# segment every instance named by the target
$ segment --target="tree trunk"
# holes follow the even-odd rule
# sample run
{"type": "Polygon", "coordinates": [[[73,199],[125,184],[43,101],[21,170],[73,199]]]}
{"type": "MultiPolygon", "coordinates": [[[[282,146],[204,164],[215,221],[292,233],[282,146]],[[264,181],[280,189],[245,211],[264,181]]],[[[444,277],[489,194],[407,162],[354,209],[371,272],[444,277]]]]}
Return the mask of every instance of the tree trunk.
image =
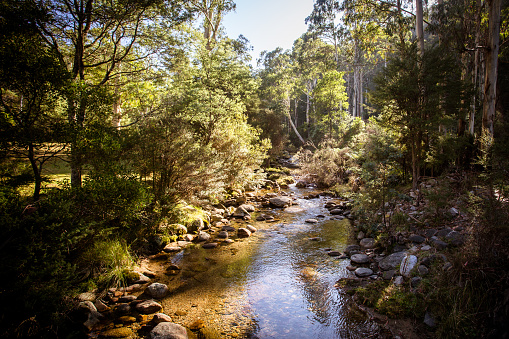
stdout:
{"type": "Polygon", "coordinates": [[[493,138],[494,130],[494,125],[497,79],[498,57],[500,34],[500,26],[501,0],[488,0],[489,22],[489,44],[486,56],[486,70],[484,91],[483,114],[482,122],[483,134],[488,134],[493,138]]]}
{"type": "Polygon", "coordinates": [[[32,143],[29,143],[28,156],[34,175],[35,181],[35,185],[34,189],[33,198],[34,202],[39,200],[42,181],[41,171],[36,162],[35,157],[34,147],[32,143]]]}
{"type": "Polygon", "coordinates": [[[416,0],[416,33],[418,42],[419,50],[420,55],[422,56],[424,52],[424,40],[423,19],[423,11],[422,0],[416,0]]]}
{"type": "Polygon", "coordinates": [[[302,137],[298,131],[296,126],[295,125],[291,116],[290,109],[290,98],[288,97],[284,99],[284,108],[289,120],[289,122],[293,130],[299,139],[302,143],[303,144],[305,144],[305,140],[302,137]]]}

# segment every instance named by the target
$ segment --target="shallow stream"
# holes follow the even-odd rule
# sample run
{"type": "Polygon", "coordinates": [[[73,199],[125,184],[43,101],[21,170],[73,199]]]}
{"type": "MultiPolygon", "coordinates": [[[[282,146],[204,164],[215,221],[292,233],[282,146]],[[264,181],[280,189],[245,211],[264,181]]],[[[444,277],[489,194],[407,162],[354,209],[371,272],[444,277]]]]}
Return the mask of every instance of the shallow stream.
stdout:
{"type": "Polygon", "coordinates": [[[181,274],[166,281],[173,289],[171,295],[163,301],[164,311],[173,317],[175,322],[180,323],[192,329],[199,329],[197,337],[214,338],[358,338],[378,337],[379,326],[350,302],[348,297],[342,294],[334,286],[338,279],[352,275],[346,268],[350,261],[327,256],[327,250],[343,251],[351,237],[351,228],[348,220],[333,220],[324,206],[326,198],[303,200],[303,194],[309,194],[309,190],[292,187],[286,192],[296,197],[297,205],[275,212],[277,221],[272,223],[248,221],[259,230],[249,238],[238,240],[234,243],[207,250],[198,247],[186,250],[171,258],[172,263],[182,266],[181,274]],[[318,223],[305,223],[308,218],[318,219],[318,223]]]}

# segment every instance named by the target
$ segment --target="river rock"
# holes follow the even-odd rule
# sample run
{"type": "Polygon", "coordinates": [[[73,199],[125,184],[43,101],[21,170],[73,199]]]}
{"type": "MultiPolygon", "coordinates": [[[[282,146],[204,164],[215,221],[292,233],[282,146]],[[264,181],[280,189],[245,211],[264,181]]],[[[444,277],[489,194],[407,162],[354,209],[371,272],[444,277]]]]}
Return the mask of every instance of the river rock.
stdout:
{"type": "Polygon", "coordinates": [[[135,317],[126,315],[118,318],[118,321],[122,323],[123,324],[131,324],[136,322],[138,320],[135,317]]]}
{"type": "Polygon", "coordinates": [[[85,292],[80,294],[76,297],[82,302],[87,301],[93,302],[95,301],[97,297],[95,293],[91,292],[85,292]]]}
{"type": "Polygon", "coordinates": [[[115,309],[114,309],[117,314],[127,314],[131,312],[131,306],[127,303],[121,303],[117,305],[116,305],[115,309]]]}
{"type": "Polygon", "coordinates": [[[109,310],[111,308],[105,304],[101,299],[97,299],[94,303],[94,305],[96,308],[98,312],[104,312],[109,310]]]}
{"type": "Polygon", "coordinates": [[[429,269],[424,265],[419,265],[417,269],[418,273],[421,275],[427,275],[429,273],[429,269]]]}
{"type": "Polygon", "coordinates": [[[433,246],[439,250],[441,250],[445,249],[448,245],[447,243],[441,240],[434,236],[431,238],[431,242],[433,246]]]}
{"type": "Polygon", "coordinates": [[[200,242],[204,242],[210,240],[211,236],[206,232],[200,231],[198,235],[198,237],[197,241],[200,242]]]}
{"type": "Polygon", "coordinates": [[[450,240],[451,245],[455,246],[459,246],[463,245],[464,241],[464,235],[456,231],[452,231],[446,235],[446,238],[449,242],[450,240]]]}
{"type": "Polygon", "coordinates": [[[410,235],[409,240],[410,241],[414,243],[419,244],[423,243],[425,240],[425,238],[419,235],[412,234],[414,235],[410,235]]]}
{"type": "Polygon", "coordinates": [[[229,236],[227,231],[220,231],[218,234],[218,238],[225,239],[229,238],[227,237],[229,236]]]}
{"type": "Polygon", "coordinates": [[[307,187],[307,183],[305,181],[299,180],[298,182],[297,180],[296,187],[299,188],[305,188],[307,187]]]}
{"type": "Polygon", "coordinates": [[[237,236],[240,238],[246,238],[250,236],[251,236],[251,232],[246,228],[239,228],[237,231],[237,236]]]}
{"type": "Polygon", "coordinates": [[[436,235],[438,231],[435,229],[426,229],[424,232],[425,236],[428,238],[430,238],[436,235]]]}
{"type": "Polygon", "coordinates": [[[253,205],[249,204],[244,204],[239,207],[245,208],[244,209],[244,210],[250,213],[255,212],[255,207],[253,205]]]}
{"type": "Polygon", "coordinates": [[[311,218],[304,221],[307,223],[312,223],[310,224],[318,223],[318,220],[316,219],[311,218]]]}
{"type": "Polygon", "coordinates": [[[243,207],[245,205],[241,205],[243,206],[240,206],[234,211],[233,216],[234,217],[238,218],[242,218],[250,216],[250,213],[243,207]]]}
{"type": "Polygon", "coordinates": [[[155,313],[151,321],[151,323],[156,325],[163,322],[172,322],[172,320],[170,316],[163,313],[155,313]]]}
{"type": "Polygon", "coordinates": [[[360,243],[361,248],[366,249],[370,249],[375,247],[375,240],[372,238],[365,238],[361,240],[360,243]]]}
{"type": "Polygon", "coordinates": [[[221,222],[223,218],[224,217],[220,214],[219,214],[216,213],[211,215],[210,219],[212,223],[221,222]]]}
{"type": "Polygon", "coordinates": [[[168,286],[164,284],[160,283],[153,283],[147,287],[147,289],[149,293],[153,298],[160,299],[165,297],[169,291],[168,286]]]}
{"type": "Polygon", "coordinates": [[[188,233],[197,233],[205,228],[204,221],[200,218],[196,218],[188,227],[188,233]]]}
{"type": "Polygon", "coordinates": [[[147,300],[145,301],[140,303],[136,305],[136,309],[139,313],[144,314],[150,314],[158,312],[163,308],[160,304],[153,300],[147,300]]]}
{"type": "Polygon", "coordinates": [[[387,270],[389,271],[384,271],[382,274],[382,278],[385,280],[391,280],[394,276],[396,272],[395,270],[387,270]]]}
{"type": "Polygon", "coordinates": [[[155,326],[150,333],[151,339],[187,339],[188,337],[186,328],[180,325],[170,322],[162,322],[155,326]]]}
{"type": "Polygon", "coordinates": [[[364,264],[369,262],[369,257],[365,254],[355,254],[351,256],[351,260],[353,263],[360,264],[364,264]]]}
{"type": "Polygon", "coordinates": [[[202,245],[202,248],[207,249],[212,249],[218,247],[218,243],[214,242],[210,242],[212,243],[207,243],[202,245]]]}
{"type": "Polygon", "coordinates": [[[347,255],[349,255],[356,254],[359,250],[360,252],[360,246],[358,245],[348,245],[344,251],[347,255]]]}
{"type": "Polygon", "coordinates": [[[442,238],[446,237],[452,230],[451,228],[447,227],[446,228],[439,230],[436,235],[437,237],[442,238]]]}
{"type": "Polygon", "coordinates": [[[115,328],[104,331],[100,333],[100,337],[103,338],[129,338],[133,337],[134,334],[131,328],[127,327],[118,327],[120,328],[115,328]]]}
{"type": "Polygon", "coordinates": [[[330,251],[326,254],[330,255],[328,256],[337,257],[342,255],[342,253],[338,251],[330,251]]]}
{"type": "Polygon", "coordinates": [[[365,233],[362,231],[360,231],[357,235],[357,240],[361,240],[365,237],[365,233]]]}
{"type": "Polygon", "coordinates": [[[273,206],[278,208],[282,208],[293,205],[292,204],[292,199],[287,197],[275,197],[269,199],[269,203],[273,206]]]}
{"type": "Polygon", "coordinates": [[[402,259],[405,257],[406,253],[404,252],[396,252],[386,257],[379,262],[379,268],[385,271],[390,270],[394,270],[397,266],[401,264],[402,259]]]}
{"type": "Polygon", "coordinates": [[[411,272],[414,268],[416,265],[418,260],[416,256],[414,255],[406,255],[402,260],[400,266],[400,274],[406,277],[410,277],[411,272]]]}
{"type": "Polygon", "coordinates": [[[373,272],[372,270],[368,268],[360,267],[361,268],[357,268],[354,272],[356,276],[361,277],[365,277],[370,276],[374,273],[373,272]]]}
{"type": "Polygon", "coordinates": [[[118,300],[119,303],[129,303],[137,299],[138,298],[134,295],[122,295],[118,300]]]}
{"type": "Polygon", "coordinates": [[[178,252],[182,249],[175,243],[171,243],[167,245],[163,248],[163,252],[170,253],[178,252]]]}
{"type": "Polygon", "coordinates": [[[258,230],[253,226],[248,224],[245,228],[249,230],[251,233],[254,233],[258,230]]]}
{"type": "Polygon", "coordinates": [[[343,210],[338,208],[337,208],[330,210],[330,214],[333,215],[339,215],[343,214],[343,210]]]}

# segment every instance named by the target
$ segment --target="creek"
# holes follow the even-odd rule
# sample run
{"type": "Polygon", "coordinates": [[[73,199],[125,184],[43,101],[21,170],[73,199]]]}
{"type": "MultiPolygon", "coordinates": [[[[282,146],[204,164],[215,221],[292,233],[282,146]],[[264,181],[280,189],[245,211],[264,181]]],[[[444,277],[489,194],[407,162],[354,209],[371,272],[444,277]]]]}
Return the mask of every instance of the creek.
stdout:
{"type": "MultiPolygon", "coordinates": [[[[285,192],[294,198],[295,205],[282,210],[263,209],[258,212],[272,213],[277,221],[270,223],[251,220],[248,222],[259,230],[250,237],[230,244],[223,244],[214,249],[204,249],[199,246],[192,246],[169,258],[170,264],[179,265],[182,269],[179,275],[167,277],[164,282],[170,286],[172,293],[162,301],[165,312],[173,317],[174,321],[194,330],[202,338],[357,338],[378,337],[379,325],[371,320],[334,286],[338,279],[352,275],[346,268],[350,261],[326,255],[329,250],[342,251],[352,239],[352,231],[349,221],[332,219],[324,206],[328,198],[304,199],[302,195],[311,193],[311,189],[299,189],[292,185],[285,192]],[[317,219],[317,223],[305,222],[311,218],[317,219]]],[[[246,223],[239,220],[231,226],[241,227],[246,223]]],[[[150,269],[155,269],[153,262],[150,269]]]]}

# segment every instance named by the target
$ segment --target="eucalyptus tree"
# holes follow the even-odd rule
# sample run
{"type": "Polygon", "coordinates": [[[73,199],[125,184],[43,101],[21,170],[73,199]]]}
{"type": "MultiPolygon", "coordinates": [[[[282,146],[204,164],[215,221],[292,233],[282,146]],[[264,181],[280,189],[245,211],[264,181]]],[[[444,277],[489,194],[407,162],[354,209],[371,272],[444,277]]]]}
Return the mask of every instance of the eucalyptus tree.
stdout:
{"type": "Polygon", "coordinates": [[[321,78],[314,89],[313,94],[316,102],[319,107],[325,111],[322,115],[322,120],[324,124],[328,126],[328,138],[333,139],[333,126],[337,125],[341,119],[344,119],[348,108],[348,98],[345,89],[345,81],[342,73],[335,70],[331,70],[323,74],[321,78]]]}
{"type": "Polygon", "coordinates": [[[302,144],[306,143],[305,139],[300,134],[294,122],[290,112],[291,96],[295,82],[293,70],[294,65],[289,51],[284,51],[279,47],[270,52],[263,51],[259,63],[263,67],[259,74],[261,81],[261,88],[262,96],[273,105],[275,109],[287,117],[292,129],[302,144]]]}
{"type": "Polygon", "coordinates": [[[190,0],[189,3],[191,10],[198,12],[200,16],[203,16],[203,32],[205,40],[207,41],[206,46],[207,50],[212,50],[212,44],[216,42],[221,26],[221,24],[224,14],[236,9],[236,4],[231,0],[190,0]]]}
{"type": "Polygon", "coordinates": [[[44,0],[36,2],[39,7],[46,8],[52,20],[45,21],[39,20],[37,26],[41,36],[57,55],[59,60],[66,65],[73,81],[73,89],[68,91],[67,100],[67,111],[68,121],[75,131],[72,141],[71,164],[71,182],[73,186],[81,186],[82,167],[85,160],[79,150],[80,136],[86,125],[86,120],[93,113],[90,109],[96,94],[106,89],[106,84],[124,72],[120,65],[130,64],[157,52],[140,45],[143,40],[147,40],[152,32],[151,25],[158,22],[162,16],[170,27],[188,18],[187,12],[183,6],[183,1],[165,2],[161,0],[143,1],[139,0],[129,1],[116,0],[110,1],[88,0],[44,0]]]}

